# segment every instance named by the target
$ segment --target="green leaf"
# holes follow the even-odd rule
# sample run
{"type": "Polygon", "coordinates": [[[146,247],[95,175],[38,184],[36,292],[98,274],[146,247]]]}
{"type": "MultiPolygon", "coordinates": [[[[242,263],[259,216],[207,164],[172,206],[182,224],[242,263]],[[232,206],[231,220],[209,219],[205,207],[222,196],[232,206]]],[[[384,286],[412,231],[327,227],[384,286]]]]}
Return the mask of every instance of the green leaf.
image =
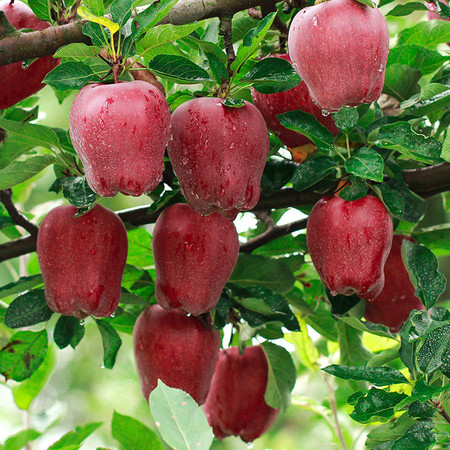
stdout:
{"type": "MultiPolygon", "coordinates": [[[[450,253],[450,224],[443,224],[435,226],[418,230],[418,231],[413,232],[412,237],[420,243],[431,250],[435,251],[437,250],[442,251],[446,254],[450,253]]],[[[1,295],[1,289],[0,292],[1,295]]]]}
{"type": "Polygon", "coordinates": [[[82,60],[90,58],[97,55],[100,52],[101,48],[100,46],[89,46],[83,43],[72,43],[59,48],[54,55],[54,57],[59,57],[72,58],[76,60],[82,60]]]}
{"type": "Polygon", "coordinates": [[[433,417],[436,413],[436,409],[433,405],[428,402],[422,403],[417,400],[410,404],[408,408],[408,415],[413,418],[422,419],[429,419],[433,417]]]}
{"type": "Polygon", "coordinates": [[[128,244],[129,246],[128,251],[127,264],[139,267],[146,267],[154,265],[151,241],[152,243],[152,237],[149,232],[142,228],[138,228],[128,231],[128,244]]]}
{"type": "Polygon", "coordinates": [[[87,437],[88,437],[103,424],[100,422],[95,422],[84,425],[77,426],[74,430],[67,433],[49,447],[48,450],[66,450],[70,449],[77,448],[82,444],[87,437]]]}
{"type": "Polygon", "coordinates": [[[132,36],[135,40],[148,30],[155,25],[165,17],[176,4],[179,0],[162,0],[147,6],[144,10],[135,16],[132,23],[132,36]]]}
{"type": "Polygon", "coordinates": [[[397,45],[412,44],[417,44],[429,48],[434,49],[438,44],[450,42],[450,22],[442,20],[431,20],[429,21],[422,21],[415,25],[409,28],[403,29],[398,35],[397,45]]]}
{"type": "Polygon", "coordinates": [[[117,24],[121,27],[130,19],[133,9],[133,5],[137,0],[114,0],[111,4],[110,8],[110,12],[112,17],[113,22],[117,24]]]}
{"type": "Polygon", "coordinates": [[[371,388],[367,394],[359,397],[357,400],[353,411],[350,415],[351,418],[358,422],[363,424],[378,421],[384,422],[388,420],[393,416],[395,412],[394,407],[401,401],[407,397],[405,394],[400,394],[396,392],[387,392],[387,391],[375,388],[371,388]]]}
{"type": "Polygon", "coordinates": [[[445,160],[446,162],[450,163],[450,125],[447,129],[446,136],[444,140],[441,154],[441,158],[445,160]]]}
{"type": "Polygon", "coordinates": [[[397,439],[405,433],[407,429],[411,427],[415,422],[407,414],[403,414],[398,418],[394,420],[379,426],[371,430],[367,437],[366,446],[371,449],[377,448],[377,445],[380,445],[379,450],[382,450],[381,444],[397,439]]]}
{"type": "Polygon", "coordinates": [[[292,273],[284,263],[275,259],[267,258],[261,256],[244,254],[240,254],[236,265],[229,281],[243,287],[261,286],[269,288],[276,292],[282,293],[290,291],[294,285],[295,279],[292,273]]]}
{"type": "Polygon", "coordinates": [[[36,439],[43,434],[33,429],[26,429],[19,432],[14,435],[9,437],[1,447],[2,450],[20,450],[25,448],[29,448],[28,444],[36,439]]]}
{"type": "Polygon", "coordinates": [[[354,175],[349,176],[350,185],[346,185],[339,193],[339,196],[343,199],[347,201],[353,201],[362,198],[366,195],[368,190],[368,186],[365,180],[361,178],[354,175]]]}
{"type": "Polygon", "coordinates": [[[434,306],[440,296],[445,291],[446,281],[445,276],[438,271],[438,265],[436,257],[429,249],[420,244],[404,240],[402,244],[402,254],[404,253],[407,258],[404,258],[406,267],[411,276],[411,280],[415,288],[415,295],[419,297],[424,305],[428,308],[434,306]]]}
{"type": "Polygon", "coordinates": [[[304,253],[306,252],[306,234],[301,234],[294,237],[290,234],[276,239],[256,249],[251,253],[267,257],[280,256],[299,252],[304,253]]]}
{"type": "Polygon", "coordinates": [[[105,15],[104,14],[105,10],[105,6],[104,5],[103,0],[84,0],[84,3],[94,15],[99,16],[105,15]]]}
{"type": "Polygon", "coordinates": [[[372,180],[378,182],[382,182],[383,180],[384,161],[380,154],[376,151],[367,147],[362,147],[350,158],[345,163],[345,167],[347,171],[361,178],[372,180]]]}
{"type": "Polygon", "coordinates": [[[287,128],[302,134],[312,141],[320,150],[327,151],[334,149],[334,136],[325,126],[320,123],[314,115],[299,110],[289,111],[289,112],[277,115],[277,117],[282,125],[287,128]]]}
{"type": "Polygon", "coordinates": [[[401,101],[406,100],[421,90],[418,83],[422,75],[420,71],[404,64],[392,64],[385,70],[385,80],[383,90],[383,92],[401,101]]]}
{"type": "Polygon", "coordinates": [[[151,71],[174,82],[182,84],[195,84],[206,81],[211,81],[208,73],[202,68],[183,56],[169,55],[157,55],[149,62],[148,67],[151,71]]]}
{"type": "Polygon", "coordinates": [[[321,369],[325,372],[342,379],[350,379],[363,381],[367,381],[377,386],[384,386],[398,384],[408,383],[408,380],[404,377],[402,373],[397,370],[390,367],[345,366],[341,365],[331,365],[321,369]]]}
{"type": "Polygon", "coordinates": [[[95,319],[102,338],[104,353],[103,361],[104,367],[111,370],[114,366],[117,354],[122,344],[122,342],[118,334],[114,328],[106,320],[102,319],[95,319]]]}
{"type": "Polygon", "coordinates": [[[403,219],[405,208],[405,201],[402,195],[398,192],[387,185],[388,184],[383,183],[378,185],[372,185],[371,188],[377,193],[384,204],[390,213],[395,217],[399,219],[403,219]]]}
{"type": "Polygon", "coordinates": [[[213,437],[212,431],[201,408],[190,395],[181,390],[168,387],[160,380],[158,380],[158,385],[151,393],[149,399],[149,403],[152,415],[164,440],[170,447],[179,450],[204,449],[208,449],[212,443],[213,437]]]}
{"type": "Polygon", "coordinates": [[[222,101],[222,105],[223,105],[230,108],[240,108],[244,106],[245,106],[245,101],[242,99],[226,98],[226,99],[222,101]]]}
{"type": "Polygon", "coordinates": [[[369,7],[373,8],[377,5],[371,0],[355,0],[364,5],[370,6],[369,7]]]}
{"type": "Polygon", "coordinates": [[[358,122],[359,118],[358,110],[354,107],[344,106],[341,110],[333,114],[333,117],[337,128],[347,135],[355,128],[358,122]]]}
{"type": "MultiPolygon", "coordinates": [[[[425,86],[422,90],[419,96],[412,96],[413,101],[412,105],[407,107],[407,112],[418,116],[425,115],[429,115],[442,110],[449,104],[450,89],[443,89],[443,85],[436,83],[432,83],[432,84],[425,86]]],[[[410,103],[402,102],[401,107],[410,103]]]]}
{"type": "Polygon", "coordinates": [[[1,118],[0,119],[0,127],[13,134],[37,146],[42,146],[46,148],[59,148],[60,144],[56,133],[50,128],[42,125],[38,125],[25,122],[18,122],[1,118]]]}
{"type": "Polygon", "coordinates": [[[0,287],[0,299],[13,295],[21,293],[38,286],[43,283],[42,275],[40,274],[31,276],[19,278],[17,281],[9,283],[6,285],[0,287]]]}
{"type": "Polygon", "coordinates": [[[49,346],[44,360],[37,370],[28,378],[20,383],[14,385],[11,388],[14,400],[19,409],[26,410],[28,411],[33,401],[43,389],[52,374],[57,362],[57,358],[55,349],[53,346],[49,346]]]}
{"type": "Polygon", "coordinates": [[[70,177],[62,179],[62,186],[64,197],[74,206],[78,208],[91,208],[97,200],[97,196],[92,190],[88,184],[85,176],[81,177],[70,177]]]}
{"type": "Polygon", "coordinates": [[[23,294],[16,298],[9,306],[6,312],[5,319],[5,325],[11,328],[19,328],[34,325],[38,323],[48,321],[54,312],[47,306],[45,298],[44,289],[34,289],[23,294]]]}
{"type": "Polygon", "coordinates": [[[308,160],[301,165],[297,167],[292,179],[293,188],[298,191],[302,191],[315,184],[327,176],[336,172],[336,163],[332,158],[325,156],[319,156],[308,160]]]}
{"type": "Polygon", "coordinates": [[[229,75],[226,66],[219,57],[218,57],[213,53],[206,52],[205,55],[208,61],[210,68],[212,74],[216,82],[220,84],[227,80],[229,75]]]}
{"type": "Polygon", "coordinates": [[[432,386],[426,383],[423,379],[418,379],[411,393],[411,398],[418,401],[423,403],[436,397],[443,392],[448,391],[450,384],[442,386],[432,386]]]}
{"type": "Polygon", "coordinates": [[[428,449],[437,442],[437,436],[433,429],[435,424],[431,421],[420,421],[411,426],[404,435],[400,437],[394,442],[390,448],[393,450],[403,450],[407,449],[422,450],[428,449]]]}
{"type": "Polygon", "coordinates": [[[406,4],[400,5],[398,5],[389,11],[386,15],[389,16],[395,16],[395,17],[408,15],[416,11],[427,11],[427,7],[423,3],[415,2],[411,2],[406,4]]]}
{"type": "Polygon", "coordinates": [[[268,362],[268,376],[267,385],[264,398],[267,404],[282,411],[286,410],[290,403],[290,394],[295,385],[296,377],[296,372],[294,364],[288,351],[282,347],[266,341],[261,345],[266,355],[268,362]]]}
{"type": "Polygon", "coordinates": [[[44,82],[58,90],[64,91],[70,89],[80,89],[95,79],[94,73],[88,65],[82,62],[63,62],[46,75],[44,82]]]}
{"type": "Polygon", "coordinates": [[[295,162],[284,159],[274,158],[269,159],[266,163],[261,180],[261,187],[263,190],[278,191],[288,183],[292,178],[295,171],[298,166],[295,162]]]}
{"type": "Polygon", "coordinates": [[[63,349],[70,345],[73,348],[77,348],[76,347],[84,336],[85,330],[84,323],[75,317],[73,316],[61,316],[56,323],[53,335],[54,341],[59,348],[63,349]]]}
{"type": "Polygon", "coordinates": [[[89,22],[84,25],[82,30],[83,34],[91,38],[93,45],[98,46],[106,46],[109,41],[109,37],[110,35],[109,30],[102,31],[105,30],[97,23],[89,22]]]}
{"type": "Polygon", "coordinates": [[[434,72],[440,68],[450,57],[445,56],[434,50],[427,49],[421,45],[413,44],[408,44],[406,45],[397,45],[390,50],[387,63],[387,67],[396,64],[407,65],[419,71],[423,76],[434,72]]]}
{"type": "Polygon", "coordinates": [[[28,4],[38,18],[44,21],[52,22],[51,9],[51,1],[47,0],[28,0],[28,4]]]}
{"type": "Polygon", "coordinates": [[[364,364],[370,357],[371,353],[362,345],[362,332],[357,330],[347,324],[342,320],[338,320],[336,324],[338,335],[338,340],[340,352],[340,365],[356,366],[364,364]]]}
{"type": "Polygon", "coordinates": [[[437,370],[440,369],[443,363],[443,359],[445,354],[450,351],[450,326],[445,326],[432,331],[428,336],[417,354],[417,363],[421,371],[428,375],[437,370]]]}
{"type": "Polygon", "coordinates": [[[48,344],[47,334],[46,329],[38,332],[26,331],[21,331],[14,334],[9,341],[0,351],[0,373],[7,379],[12,379],[15,381],[21,381],[31,376],[39,367],[46,356],[48,344]]]}
{"type": "Polygon", "coordinates": [[[163,446],[155,432],[134,418],[120,414],[114,411],[111,427],[112,431],[112,435],[121,445],[124,449],[155,450],[163,450],[163,446]]]}
{"type": "Polygon", "coordinates": [[[50,154],[46,154],[41,156],[36,156],[30,157],[23,161],[17,161],[0,170],[0,190],[9,188],[17,185],[31,178],[56,161],[56,157],[50,154]]]}

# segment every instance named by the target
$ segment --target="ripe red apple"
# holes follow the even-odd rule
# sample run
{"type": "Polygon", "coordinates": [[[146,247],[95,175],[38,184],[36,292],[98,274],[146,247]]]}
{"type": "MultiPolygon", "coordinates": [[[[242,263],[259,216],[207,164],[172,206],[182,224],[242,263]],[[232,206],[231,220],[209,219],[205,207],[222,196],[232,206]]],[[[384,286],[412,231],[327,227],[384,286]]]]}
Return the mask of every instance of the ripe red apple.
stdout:
{"type": "Polygon", "coordinates": [[[219,300],[221,293],[233,270],[239,254],[239,244],[237,231],[233,223],[216,212],[205,217],[195,212],[186,204],[175,204],[166,209],[158,218],[154,227],[152,244],[156,273],[156,299],[164,309],[179,308],[194,315],[204,314],[212,310],[219,300]]]}
{"type": "Polygon", "coordinates": [[[389,214],[380,200],[373,196],[368,195],[358,200],[352,201],[346,201],[337,196],[327,196],[318,201],[314,206],[309,216],[306,235],[309,252],[313,263],[324,285],[330,290],[333,295],[339,294],[350,295],[355,294],[364,299],[372,299],[378,296],[384,287],[384,276],[383,269],[391,247],[393,232],[393,224],[389,214]]]}
{"type": "Polygon", "coordinates": [[[37,239],[37,254],[44,281],[46,299],[49,307],[54,311],[64,315],[72,315],[81,318],[91,315],[102,317],[110,316],[118,306],[121,294],[121,283],[127,257],[128,242],[125,228],[119,217],[112,211],[97,204],[92,210],[79,217],[74,217],[78,209],[70,205],[56,207],[42,220],[37,239]]]}
{"type": "MultiPolygon", "coordinates": [[[[35,93],[45,86],[42,82],[48,72],[52,70],[60,61],[50,56],[39,58],[24,70],[21,62],[0,66],[0,110],[8,108],[35,93]]],[[[4,12],[9,22],[17,29],[27,28],[36,31],[50,27],[50,23],[38,19],[30,8],[24,3],[19,0],[15,0],[13,4],[10,0],[0,0],[0,11],[4,12]]]]}
{"type": "Polygon", "coordinates": [[[289,54],[299,75],[307,85],[311,96],[321,109],[329,112],[338,111],[345,105],[356,106],[362,103],[371,103],[378,99],[382,91],[389,46],[389,37],[387,24],[383,15],[377,8],[373,8],[353,0],[330,0],[319,4],[302,9],[294,18],[291,25],[288,38],[289,54]]]}
{"type": "Polygon", "coordinates": [[[168,152],[174,170],[179,180],[183,193],[191,207],[200,214],[205,215],[218,211],[227,218],[234,219],[239,211],[252,209],[257,203],[260,193],[260,181],[269,150],[269,139],[267,127],[261,114],[253,104],[246,102],[244,106],[239,108],[225,107],[220,98],[199,98],[185,102],[172,113],[172,133],[168,148],[168,152]]]}
{"type": "Polygon", "coordinates": [[[152,84],[139,80],[128,82],[120,82],[116,84],[92,84],[84,87],[77,95],[72,105],[70,115],[70,135],[75,149],[81,160],[86,171],[86,177],[90,186],[99,196],[110,197],[120,192],[127,195],[138,196],[154,189],[162,181],[163,159],[170,131],[170,110],[165,98],[159,90],[152,84]]]}
{"type": "Polygon", "coordinates": [[[148,308],[138,317],[133,332],[133,342],[135,359],[142,392],[147,401],[151,392],[157,385],[158,378],[171,387],[181,389],[189,394],[200,404],[204,403],[209,390],[220,347],[220,332],[212,328],[210,322],[193,316],[186,316],[184,312],[177,310],[166,311],[158,305],[153,305],[148,308]]]}
{"type": "MultiPolygon", "coordinates": [[[[300,110],[314,115],[320,123],[326,127],[335,135],[339,132],[331,115],[324,116],[321,110],[312,100],[305,82],[302,81],[299,85],[287,91],[270,94],[262,94],[252,89],[252,97],[255,105],[261,112],[267,124],[268,128],[278,136],[282,143],[289,148],[293,148],[313,143],[308,138],[300,133],[288,129],[281,125],[276,116],[280,114],[295,110],[300,110]]],[[[288,54],[275,54],[271,56],[284,59],[291,62],[288,54]]]]}
{"type": "Polygon", "coordinates": [[[280,411],[267,405],[264,399],[268,376],[268,365],[266,355],[260,346],[246,347],[244,351],[240,356],[237,346],[220,351],[219,357],[212,381],[210,390],[204,406],[204,411],[216,437],[220,439],[230,435],[239,436],[246,442],[251,442],[266,432],[276,419],[280,411]]]}
{"type": "Polygon", "coordinates": [[[386,262],[384,270],[385,282],[384,287],[380,294],[372,300],[366,302],[365,317],[368,321],[385,325],[394,333],[399,331],[413,309],[418,310],[423,310],[425,309],[419,298],[415,296],[415,290],[402,259],[401,248],[402,242],[405,240],[414,241],[410,238],[403,235],[395,235],[393,238],[392,247],[386,262]]]}

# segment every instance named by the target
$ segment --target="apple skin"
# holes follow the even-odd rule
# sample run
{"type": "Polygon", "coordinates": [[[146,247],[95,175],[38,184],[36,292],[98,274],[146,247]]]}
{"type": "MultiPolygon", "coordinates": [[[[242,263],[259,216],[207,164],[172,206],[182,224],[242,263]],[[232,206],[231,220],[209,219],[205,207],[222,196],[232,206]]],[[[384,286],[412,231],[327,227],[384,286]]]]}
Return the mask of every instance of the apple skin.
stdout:
{"type": "Polygon", "coordinates": [[[368,321],[381,324],[389,327],[391,332],[395,333],[399,331],[404,323],[408,318],[412,310],[424,310],[425,308],[419,298],[415,296],[415,290],[403,261],[401,251],[402,241],[407,240],[413,242],[413,239],[403,235],[394,235],[391,250],[387,259],[384,270],[385,280],[384,288],[378,296],[372,300],[366,303],[365,315],[364,316],[368,321]]]}
{"type": "Polygon", "coordinates": [[[373,196],[368,195],[358,200],[352,201],[346,201],[337,196],[326,196],[317,202],[309,215],[306,234],[308,248],[313,263],[324,285],[335,295],[339,294],[348,295],[355,294],[364,299],[372,299],[378,296],[384,287],[384,276],[383,269],[392,244],[393,230],[393,224],[389,214],[380,200],[373,196]]]}
{"type": "MultiPolygon", "coordinates": [[[[55,59],[51,56],[38,58],[25,71],[22,67],[22,62],[18,62],[2,66],[0,66],[0,110],[8,108],[20,101],[32,95],[45,86],[42,82],[46,75],[50,71],[59,63],[59,59],[55,59]]],[[[51,26],[48,22],[38,19],[29,6],[19,0],[15,0],[12,5],[9,0],[0,0],[0,11],[4,12],[10,24],[19,30],[23,28],[33,29],[35,31],[42,30],[51,26]]]]}
{"type": "Polygon", "coordinates": [[[354,0],[331,0],[301,10],[294,18],[290,28],[288,40],[289,54],[297,72],[307,85],[311,96],[321,109],[330,112],[339,111],[344,105],[355,106],[376,101],[382,92],[386,65],[389,49],[389,37],[387,23],[382,13],[376,8],[371,8],[354,0]]]}
{"type": "Polygon", "coordinates": [[[260,181],[268,154],[269,146],[269,137],[266,124],[261,114],[253,104],[245,101],[245,106],[238,108],[222,106],[222,98],[199,98],[185,102],[176,109],[172,115],[172,133],[168,148],[168,152],[174,171],[178,178],[184,195],[192,208],[200,214],[205,215],[218,211],[227,219],[234,219],[239,211],[250,210],[256,205],[260,194],[260,181]]]}
{"type": "Polygon", "coordinates": [[[86,86],[77,94],[70,111],[70,135],[75,149],[81,160],[86,171],[86,176],[89,186],[101,197],[111,197],[120,192],[127,195],[138,196],[154,189],[162,181],[163,159],[170,131],[170,109],[165,98],[159,90],[151,84],[140,80],[121,82],[115,84],[93,84],[86,86]]]}
{"type": "Polygon", "coordinates": [[[219,358],[211,384],[210,390],[204,406],[204,411],[216,437],[220,440],[230,435],[239,436],[246,442],[251,442],[266,432],[279,414],[278,410],[267,405],[264,399],[268,376],[268,366],[267,359],[263,350],[260,346],[245,347],[244,351],[240,356],[237,346],[220,351],[219,358]]]}
{"type": "MultiPolygon", "coordinates": [[[[321,110],[312,100],[306,84],[302,81],[299,85],[289,90],[283,92],[270,94],[264,94],[252,89],[252,97],[255,105],[262,114],[269,129],[280,139],[283,144],[289,148],[293,148],[313,143],[308,138],[300,133],[288,129],[281,125],[280,120],[275,116],[294,110],[300,110],[314,115],[319,122],[335,135],[339,132],[331,115],[324,116],[321,110]]],[[[274,54],[270,56],[284,59],[291,62],[288,54],[274,54]]]]}
{"type": "Polygon", "coordinates": [[[154,227],[152,244],[156,273],[156,298],[159,305],[166,309],[179,308],[196,316],[211,311],[219,300],[221,293],[233,270],[239,254],[239,243],[237,231],[233,223],[216,212],[206,216],[202,216],[194,211],[186,204],[174,204],[165,210],[158,218],[154,227]]]}
{"type": "Polygon", "coordinates": [[[102,317],[109,317],[118,306],[121,294],[121,283],[127,257],[128,243],[126,230],[120,218],[112,211],[97,204],[92,210],[77,218],[72,217],[77,213],[77,208],[71,205],[65,205],[54,208],[43,220],[38,233],[37,242],[37,254],[44,282],[46,300],[50,309],[63,315],[72,315],[81,318],[91,315],[102,317]]]}
{"type": "Polygon", "coordinates": [[[151,392],[157,385],[158,378],[162,380],[166,385],[183,390],[192,396],[198,404],[203,404],[207,396],[220,348],[220,332],[212,328],[209,318],[205,321],[193,316],[187,316],[180,310],[166,311],[158,305],[152,305],[140,314],[136,322],[133,332],[133,343],[135,360],[142,392],[147,402],[151,392]]]}

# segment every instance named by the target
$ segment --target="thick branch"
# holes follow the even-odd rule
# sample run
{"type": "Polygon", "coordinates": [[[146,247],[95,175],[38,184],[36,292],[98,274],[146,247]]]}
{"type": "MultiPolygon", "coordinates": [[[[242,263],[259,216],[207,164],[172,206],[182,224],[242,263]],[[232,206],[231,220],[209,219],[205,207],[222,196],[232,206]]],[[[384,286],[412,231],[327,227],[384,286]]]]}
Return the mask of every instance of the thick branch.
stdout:
{"type": "Polygon", "coordinates": [[[418,169],[406,170],[403,172],[404,180],[409,187],[417,194],[424,197],[429,197],[436,194],[450,190],[450,163],[443,163],[418,169]]]}
{"type": "MultiPolygon", "coordinates": [[[[21,33],[16,36],[9,36],[0,40],[0,65],[21,61],[54,54],[57,49],[67,44],[77,42],[90,43],[90,39],[81,32],[85,22],[77,21],[69,24],[50,28],[39,31],[27,33],[21,33]]],[[[278,0],[180,0],[177,4],[161,23],[171,23],[175,25],[182,25],[208,18],[221,16],[227,14],[233,14],[239,11],[263,4],[274,5],[278,0]]]]}

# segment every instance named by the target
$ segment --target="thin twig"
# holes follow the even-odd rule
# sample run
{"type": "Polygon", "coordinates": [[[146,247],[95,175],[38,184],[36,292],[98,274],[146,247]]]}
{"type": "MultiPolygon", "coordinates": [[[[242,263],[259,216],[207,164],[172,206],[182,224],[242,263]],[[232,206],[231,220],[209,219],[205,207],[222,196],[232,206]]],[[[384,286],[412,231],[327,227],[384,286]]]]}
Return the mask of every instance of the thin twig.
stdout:
{"type": "Polygon", "coordinates": [[[231,68],[231,64],[236,60],[236,56],[233,45],[232,40],[232,14],[226,14],[220,17],[219,35],[223,36],[225,48],[228,60],[227,63],[227,69],[230,79],[233,75],[233,72],[231,68]]]}

